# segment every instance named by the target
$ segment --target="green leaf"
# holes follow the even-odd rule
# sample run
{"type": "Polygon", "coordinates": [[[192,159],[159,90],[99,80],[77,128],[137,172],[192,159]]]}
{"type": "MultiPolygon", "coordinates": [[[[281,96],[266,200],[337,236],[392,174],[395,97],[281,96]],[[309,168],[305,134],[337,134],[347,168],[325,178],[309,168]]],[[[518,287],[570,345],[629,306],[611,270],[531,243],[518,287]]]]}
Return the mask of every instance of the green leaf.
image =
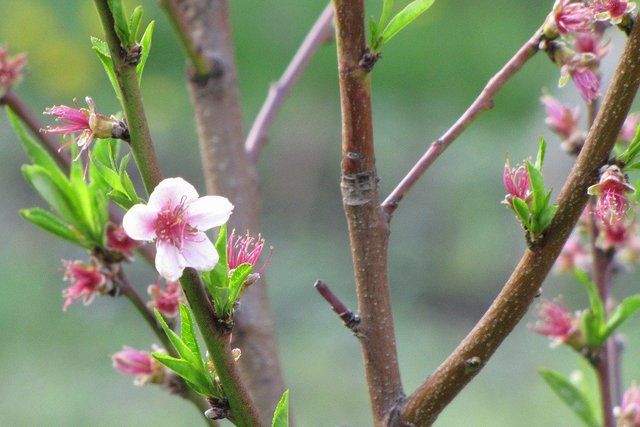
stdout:
{"type": "Polygon", "coordinates": [[[525,161],[530,181],[532,194],[531,209],[532,216],[534,217],[534,221],[541,213],[545,207],[545,203],[546,193],[544,187],[544,180],[539,170],[529,161],[525,161]]]}
{"type": "Polygon", "coordinates": [[[42,167],[49,173],[49,175],[59,188],[64,188],[68,187],[68,180],[66,176],[59,167],[55,161],[46,151],[43,147],[35,142],[26,132],[22,124],[14,112],[10,108],[6,108],[6,112],[8,119],[20,140],[25,151],[33,163],[42,167]]]}
{"type": "Polygon", "coordinates": [[[96,53],[106,73],[113,88],[117,98],[122,105],[122,98],[120,89],[115,72],[108,45],[100,39],[95,37],[91,37],[92,47],[96,53]]]}
{"type": "MultiPolygon", "coordinates": [[[[200,350],[194,328],[192,319],[191,314],[188,307],[181,303],[180,306],[181,328],[181,338],[184,343],[191,351],[195,355],[201,356],[200,350]]],[[[197,356],[197,360],[199,363],[199,367],[203,370],[205,370],[205,366],[202,362],[202,358],[197,356]]]]}
{"type": "Polygon", "coordinates": [[[588,345],[593,346],[598,346],[602,344],[603,340],[601,335],[605,327],[605,314],[604,305],[596,287],[593,283],[583,271],[576,269],[573,271],[579,281],[586,288],[590,303],[590,314],[588,311],[585,316],[585,326],[590,330],[585,330],[585,334],[587,338],[588,345]]]}
{"type": "Polygon", "coordinates": [[[122,185],[121,186],[125,191],[129,197],[132,201],[137,201],[139,198],[136,191],[134,186],[127,172],[126,173],[126,168],[130,159],[130,152],[124,156],[120,164],[119,171],[119,178],[122,185]]]}
{"type": "Polygon", "coordinates": [[[125,12],[122,0],[107,0],[112,15],[114,20],[114,29],[122,47],[125,49],[129,47],[130,34],[125,12]]]}
{"type": "MultiPolygon", "coordinates": [[[[637,156],[640,151],[640,125],[636,128],[636,132],[633,139],[628,146],[624,152],[618,156],[619,160],[626,164],[634,162],[637,156]]],[[[624,169],[626,170],[630,167],[626,167],[624,169]]]]}
{"type": "Polygon", "coordinates": [[[49,212],[39,208],[20,210],[20,215],[28,221],[41,228],[61,238],[85,248],[90,249],[91,245],[80,235],[74,232],[72,227],[62,221],[49,212]]]}
{"type": "Polygon", "coordinates": [[[201,356],[200,354],[195,355],[191,350],[174,331],[169,328],[166,322],[159,311],[156,309],[154,309],[154,313],[160,324],[162,328],[165,332],[175,349],[181,357],[187,361],[191,364],[195,366],[201,365],[202,361],[200,360],[201,356]]]}
{"type": "Polygon", "coordinates": [[[154,352],[150,355],[184,379],[190,386],[193,389],[200,394],[207,397],[215,397],[216,393],[209,378],[210,378],[209,374],[201,371],[186,360],[175,358],[163,353],[154,352]]]}
{"type": "Polygon", "coordinates": [[[118,205],[126,211],[128,211],[132,206],[136,204],[135,202],[131,201],[127,195],[117,190],[113,190],[107,193],[108,198],[118,205]]]}
{"type": "Polygon", "coordinates": [[[253,270],[253,266],[249,263],[245,263],[240,265],[234,269],[229,281],[229,293],[228,300],[232,307],[237,299],[248,276],[253,270]]]}
{"type": "Polygon", "coordinates": [[[602,335],[602,341],[606,340],[608,336],[612,334],[621,324],[638,310],[640,309],[640,293],[626,298],[620,302],[620,303],[613,311],[609,317],[602,335]]]}
{"type": "Polygon", "coordinates": [[[101,160],[96,157],[92,155],[92,163],[97,171],[100,175],[107,183],[109,187],[122,193],[126,191],[123,186],[120,179],[119,173],[112,169],[101,160]]]}
{"type": "Polygon", "coordinates": [[[130,18],[129,23],[128,29],[129,33],[129,45],[131,46],[135,45],[137,39],[137,35],[139,30],[141,19],[143,15],[143,10],[142,6],[137,6],[134,10],[130,18]]]}
{"type": "Polygon", "coordinates": [[[512,201],[512,205],[515,212],[517,216],[525,228],[529,227],[530,218],[530,214],[529,209],[525,201],[517,197],[513,197],[512,201]]]}
{"type": "Polygon", "coordinates": [[[141,57],[139,62],[136,67],[136,72],[138,80],[138,84],[141,85],[142,76],[146,62],[150,52],[152,40],[152,36],[155,23],[152,20],[147,27],[141,39],[140,44],[142,47],[141,57]]]}
{"type": "Polygon", "coordinates": [[[372,18],[370,18],[369,23],[370,36],[370,40],[369,44],[372,50],[376,51],[378,46],[377,42],[379,38],[378,37],[378,28],[375,22],[372,18]]]}
{"type": "Polygon", "coordinates": [[[381,34],[382,42],[381,44],[386,43],[391,40],[394,36],[422,14],[424,12],[434,3],[434,0],[414,0],[396,15],[392,18],[381,34]]]}
{"type": "Polygon", "coordinates": [[[272,427],[288,427],[288,402],[289,390],[285,390],[282,396],[275,409],[272,422],[272,427]]]}
{"type": "Polygon", "coordinates": [[[555,371],[544,368],[539,368],[538,371],[547,384],[556,394],[582,421],[587,427],[598,427],[598,423],[593,411],[586,396],[563,375],[555,371]]]}
{"type": "Polygon", "coordinates": [[[381,13],[380,19],[378,23],[377,28],[382,28],[386,27],[387,23],[388,23],[391,16],[393,5],[394,7],[394,0],[383,0],[383,7],[381,13]]]}
{"type": "Polygon", "coordinates": [[[536,160],[535,166],[540,172],[542,169],[542,167],[545,155],[546,149],[546,141],[541,137],[539,141],[539,147],[536,160]]]}
{"type": "Polygon", "coordinates": [[[71,224],[77,225],[79,222],[72,204],[67,195],[56,183],[45,168],[39,165],[23,165],[22,171],[25,178],[33,187],[36,191],[63,220],[71,224]]]}
{"type": "Polygon", "coordinates": [[[557,211],[558,207],[557,205],[553,205],[547,207],[541,214],[538,218],[538,222],[539,232],[543,232],[549,226],[555,215],[557,211]]]}
{"type": "Polygon", "coordinates": [[[219,257],[218,264],[222,264],[227,268],[227,246],[228,240],[227,225],[223,224],[220,228],[216,242],[215,247],[218,253],[219,257]]]}

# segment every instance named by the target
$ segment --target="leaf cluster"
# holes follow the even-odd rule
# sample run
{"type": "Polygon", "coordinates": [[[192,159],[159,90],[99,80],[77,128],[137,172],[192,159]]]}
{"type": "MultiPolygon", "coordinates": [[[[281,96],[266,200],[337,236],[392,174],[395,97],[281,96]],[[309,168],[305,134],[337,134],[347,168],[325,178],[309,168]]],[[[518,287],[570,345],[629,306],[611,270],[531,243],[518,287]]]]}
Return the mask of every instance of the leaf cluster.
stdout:
{"type": "Polygon", "coordinates": [[[399,12],[395,16],[391,17],[394,4],[394,0],[383,0],[383,7],[380,18],[377,25],[373,19],[369,21],[370,33],[370,48],[373,53],[379,52],[385,44],[428,9],[432,6],[435,0],[414,0],[399,12]]]}

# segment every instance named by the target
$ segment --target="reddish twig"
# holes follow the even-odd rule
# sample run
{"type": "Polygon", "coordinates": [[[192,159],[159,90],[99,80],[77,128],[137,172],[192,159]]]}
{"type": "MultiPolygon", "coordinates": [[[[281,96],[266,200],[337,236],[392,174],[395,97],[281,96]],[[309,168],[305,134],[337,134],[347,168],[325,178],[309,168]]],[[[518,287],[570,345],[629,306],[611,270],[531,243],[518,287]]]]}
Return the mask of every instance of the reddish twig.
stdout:
{"type": "Polygon", "coordinates": [[[306,67],[312,57],[321,45],[334,35],[332,22],[333,14],[333,7],[330,2],[314,24],[291,61],[278,81],[271,85],[267,98],[261,108],[249,132],[245,145],[245,149],[250,160],[257,161],[261,150],[266,142],[267,132],[282,104],[306,67]]]}
{"type": "Polygon", "coordinates": [[[360,317],[351,310],[347,308],[344,304],[330,289],[326,283],[318,279],[314,285],[314,286],[319,293],[329,304],[332,309],[341,319],[346,327],[349,328],[357,337],[359,334],[358,328],[359,330],[360,317]]]}
{"type": "Polygon", "coordinates": [[[474,358],[482,367],[525,314],[580,216],[588,199],[587,188],[597,180],[600,167],[606,163],[640,84],[640,26],[636,26],[631,34],[599,113],[576,162],[557,200],[559,208],[550,226],[546,231],[540,247],[526,251],[502,290],[480,321],[454,351],[408,398],[402,409],[402,422],[423,426],[431,425],[446,406],[480,370],[470,370],[465,362],[474,358]]]}
{"type": "Polygon", "coordinates": [[[430,147],[389,195],[382,204],[384,211],[390,216],[392,215],[405,195],[422,176],[430,166],[463,132],[477,117],[481,112],[493,108],[493,98],[505,85],[524,65],[530,59],[537,53],[542,31],[538,30],[516,53],[502,68],[499,72],[492,77],[475,100],[458,120],[439,138],[433,142],[430,147]]]}

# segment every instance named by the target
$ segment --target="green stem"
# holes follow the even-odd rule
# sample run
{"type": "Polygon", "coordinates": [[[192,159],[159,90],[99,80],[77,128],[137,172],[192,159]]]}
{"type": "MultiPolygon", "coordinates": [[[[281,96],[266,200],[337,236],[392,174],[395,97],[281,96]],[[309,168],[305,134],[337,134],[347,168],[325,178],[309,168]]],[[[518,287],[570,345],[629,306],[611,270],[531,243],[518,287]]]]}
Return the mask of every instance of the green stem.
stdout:
{"type": "Polygon", "coordinates": [[[231,351],[230,343],[230,336],[221,329],[217,323],[217,318],[213,313],[213,308],[209,301],[198,273],[189,267],[180,279],[183,289],[205,342],[209,355],[213,362],[231,409],[231,419],[237,426],[257,426],[261,425],[255,406],[250,394],[244,386],[240,377],[240,371],[231,351]]]}
{"type": "Polygon", "coordinates": [[[106,0],[95,0],[94,2],[104,29],[105,37],[109,47],[114,69],[122,96],[122,104],[129,129],[131,150],[143,180],[145,188],[149,194],[162,179],[159,163],[152,140],[142,101],[142,98],[136,72],[136,65],[129,63],[124,60],[126,53],[122,48],[114,28],[114,20],[106,0]]]}

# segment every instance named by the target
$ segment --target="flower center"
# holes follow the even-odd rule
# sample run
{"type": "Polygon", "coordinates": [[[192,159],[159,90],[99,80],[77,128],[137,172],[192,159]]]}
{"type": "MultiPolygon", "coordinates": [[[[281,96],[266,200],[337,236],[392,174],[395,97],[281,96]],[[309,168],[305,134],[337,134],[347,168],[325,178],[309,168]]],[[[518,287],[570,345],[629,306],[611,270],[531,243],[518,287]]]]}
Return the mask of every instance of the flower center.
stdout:
{"type": "Polygon", "coordinates": [[[184,240],[195,234],[198,230],[186,222],[184,218],[185,208],[185,199],[183,198],[179,204],[173,208],[169,205],[159,212],[156,221],[156,231],[157,239],[161,241],[167,242],[178,248],[182,248],[184,240]]]}

